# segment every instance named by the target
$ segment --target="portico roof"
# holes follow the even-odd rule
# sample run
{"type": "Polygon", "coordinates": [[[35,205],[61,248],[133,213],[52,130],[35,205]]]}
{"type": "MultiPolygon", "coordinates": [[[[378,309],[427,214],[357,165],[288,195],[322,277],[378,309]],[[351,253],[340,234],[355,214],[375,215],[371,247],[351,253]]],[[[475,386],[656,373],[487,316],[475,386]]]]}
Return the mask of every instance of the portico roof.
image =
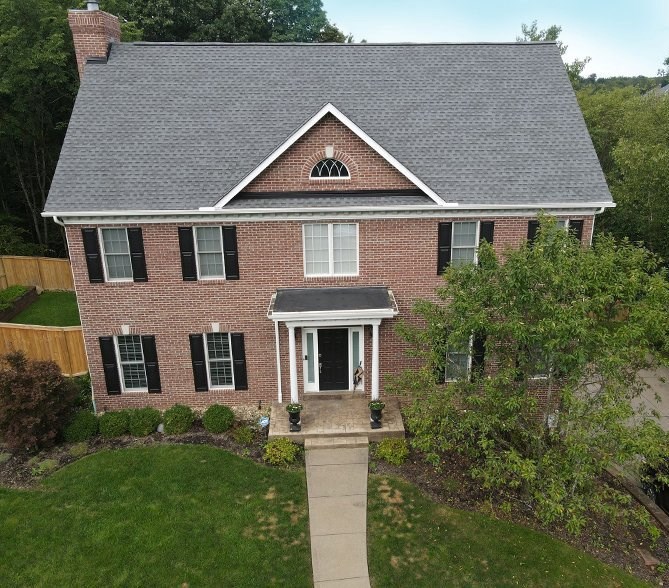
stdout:
{"type": "Polygon", "coordinates": [[[382,286],[366,286],[368,287],[300,288],[279,288],[272,297],[268,313],[268,317],[276,321],[322,320],[375,319],[389,318],[398,314],[397,305],[391,290],[382,286]]]}

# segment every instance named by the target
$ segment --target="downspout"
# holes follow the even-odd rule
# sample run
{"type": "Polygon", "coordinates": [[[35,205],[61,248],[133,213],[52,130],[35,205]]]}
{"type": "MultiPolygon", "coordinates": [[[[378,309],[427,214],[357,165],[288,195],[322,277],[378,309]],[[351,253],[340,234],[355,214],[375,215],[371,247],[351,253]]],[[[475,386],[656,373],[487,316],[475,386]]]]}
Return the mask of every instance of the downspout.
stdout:
{"type": "Polygon", "coordinates": [[[589,244],[591,248],[593,246],[592,245],[594,234],[595,219],[596,215],[600,214],[604,212],[605,208],[603,205],[599,210],[596,210],[593,216],[592,226],[591,231],[590,238],[590,242],[589,244]]]}
{"type": "Polygon", "coordinates": [[[277,372],[278,394],[278,401],[281,405],[282,401],[282,380],[281,376],[280,353],[280,346],[279,325],[279,321],[275,321],[275,338],[276,358],[277,372]]]}

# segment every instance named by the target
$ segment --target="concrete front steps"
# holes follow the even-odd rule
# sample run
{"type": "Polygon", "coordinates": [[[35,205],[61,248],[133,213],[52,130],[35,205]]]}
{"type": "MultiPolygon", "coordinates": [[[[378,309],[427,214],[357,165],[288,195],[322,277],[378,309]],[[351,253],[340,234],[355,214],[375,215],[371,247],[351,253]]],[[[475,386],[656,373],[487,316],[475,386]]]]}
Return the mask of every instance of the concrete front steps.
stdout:
{"type": "Polygon", "coordinates": [[[366,524],[368,454],[368,438],[362,436],[306,438],[305,449],[313,575],[315,588],[370,588],[367,563],[366,524]]]}

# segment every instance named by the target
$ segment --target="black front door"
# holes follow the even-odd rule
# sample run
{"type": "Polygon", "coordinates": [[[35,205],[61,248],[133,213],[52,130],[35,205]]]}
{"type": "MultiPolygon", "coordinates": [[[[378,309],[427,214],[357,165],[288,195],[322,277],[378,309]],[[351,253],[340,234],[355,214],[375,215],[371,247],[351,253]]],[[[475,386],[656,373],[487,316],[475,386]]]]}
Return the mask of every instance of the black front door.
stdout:
{"type": "Polygon", "coordinates": [[[319,390],[349,390],[348,329],[318,329],[319,373],[319,390]]]}

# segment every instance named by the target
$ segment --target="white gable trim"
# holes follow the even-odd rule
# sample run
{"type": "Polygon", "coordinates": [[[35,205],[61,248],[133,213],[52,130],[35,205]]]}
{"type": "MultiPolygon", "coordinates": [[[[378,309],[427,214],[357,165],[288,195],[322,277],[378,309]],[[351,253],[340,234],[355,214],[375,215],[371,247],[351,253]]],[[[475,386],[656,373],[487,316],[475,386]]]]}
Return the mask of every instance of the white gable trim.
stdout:
{"type": "Polygon", "coordinates": [[[444,207],[456,207],[458,203],[447,203],[415,175],[334,106],[329,102],[322,108],[294,133],[268,157],[220,200],[212,207],[203,207],[199,210],[218,210],[222,208],[266,169],[300,138],[327,114],[331,114],[387,161],[415,185],[423,191],[437,204],[444,207]]]}

